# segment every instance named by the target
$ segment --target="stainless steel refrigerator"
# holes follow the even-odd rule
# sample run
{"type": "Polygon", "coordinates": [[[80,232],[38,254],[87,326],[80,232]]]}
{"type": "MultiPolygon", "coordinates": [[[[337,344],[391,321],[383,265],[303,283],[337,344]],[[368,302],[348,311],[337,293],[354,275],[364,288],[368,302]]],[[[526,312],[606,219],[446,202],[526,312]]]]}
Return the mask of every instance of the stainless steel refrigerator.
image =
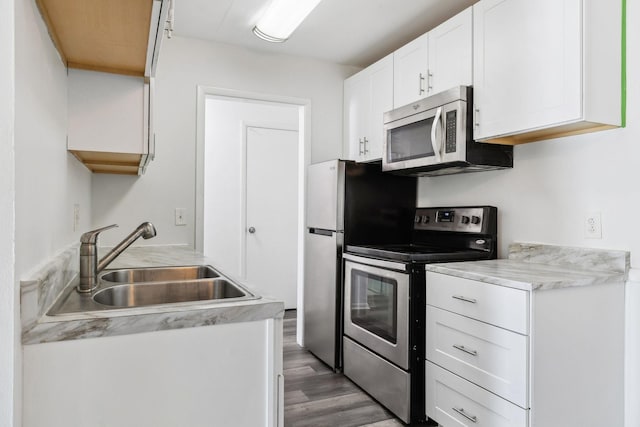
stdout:
{"type": "Polygon", "coordinates": [[[312,353],[335,370],[341,369],[342,352],[343,248],[348,244],[387,244],[407,241],[412,229],[416,199],[417,178],[397,176],[382,172],[380,163],[357,163],[340,160],[332,160],[308,166],[307,185],[304,292],[304,345],[312,353]]]}

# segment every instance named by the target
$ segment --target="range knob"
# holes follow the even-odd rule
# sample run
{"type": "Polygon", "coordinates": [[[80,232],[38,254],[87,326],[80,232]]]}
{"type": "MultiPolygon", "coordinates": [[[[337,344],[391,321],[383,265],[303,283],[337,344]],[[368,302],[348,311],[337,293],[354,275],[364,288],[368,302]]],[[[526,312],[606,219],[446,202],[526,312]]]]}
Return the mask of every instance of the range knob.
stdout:
{"type": "Polygon", "coordinates": [[[417,215],[416,214],[414,222],[416,223],[420,223],[421,221],[421,216],[417,215]]]}
{"type": "Polygon", "coordinates": [[[430,222],[430,216],[426,215],[422,216],[422,223],[424,223],[425,224],[430,222]]]}
{"type": "Polygon", "coordinates": [[[470,222],[470,218],[467,216],[462,216],[461,219],[461,223],[464,224],[468,224],[470,222]]]}
{"type": "Polygon", "coordinates": [[[481,218],[478,216],[472,216],[471,220],[472,224],[479,224],[481,222],[481,218]]]}

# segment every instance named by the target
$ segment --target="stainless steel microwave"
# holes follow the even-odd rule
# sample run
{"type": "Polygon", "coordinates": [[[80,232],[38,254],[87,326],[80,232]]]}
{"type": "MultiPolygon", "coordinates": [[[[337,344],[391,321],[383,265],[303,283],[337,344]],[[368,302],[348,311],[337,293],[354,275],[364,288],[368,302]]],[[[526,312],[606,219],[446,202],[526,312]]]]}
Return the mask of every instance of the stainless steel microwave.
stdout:
{"type": "Polygon", "coordinates": [[[513,167],[513,146],[482,143],[473,140],[473,95],[472,88],[467,86],[459,86],[396,109],[384,114],[384,128],[382,170],[400,174],[418,176],[442,175],[513,167]]]}

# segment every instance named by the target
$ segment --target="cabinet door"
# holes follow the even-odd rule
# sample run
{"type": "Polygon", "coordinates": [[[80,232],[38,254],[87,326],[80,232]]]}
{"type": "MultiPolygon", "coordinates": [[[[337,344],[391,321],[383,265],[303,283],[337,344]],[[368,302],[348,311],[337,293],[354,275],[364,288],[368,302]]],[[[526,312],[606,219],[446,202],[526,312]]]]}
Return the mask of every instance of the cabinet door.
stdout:
{"type": "Polygon", "coordinates": [[[397,50],[393,53],[394,69],[394,109],[410,103],[427,96],[427,85],[426,81],[428,66],[428,40],[429,36],[428,33],[423,35],[397,50]]]}
{"type": "Polygon", "coordinates": [[[469,86],[473,84],[473,8],[470,7],[460,13],[429,32],[428,45],[428,62],[429,66],[427,84],[428,94],[434,94],[461,85],[469,86]]]}
{"type": "Polygon", "coordinates": [[[361,161],[364,155],[364,139],[366,131],[368,112],[370,108],[368,71],[366,69],[344,81],[344,145],[345,157],[350,160],[361,161]]]}
{"type": "Polygon", "coordinates": [[[484,0],[474,5],[474,100],[476,111],[474,139],[482,139],[546,127],[554,124],[578,120],[581,116],[581,58],[582,54],[581,37],[581,0],[540,0],[533,2],[526,0],[484,0]]]}
{"type": "Polygon", "coordinates": [[[144,94],[148,92],[143,78],[137,77],[74,69],[69,69],[68,74],[68,103],[69,109],[68,150],[137,154],[146,154],[145,134],[147,107],[144,94]]]}
{"type": "Polygon", "coordinates": [[[393,55],[391,54],[369,67],[369,88],[370,106],[367,130],[365,136],[366,140],[365,145],[365,153],[364,158],[368,161],[382,158],[383,128],[383,117],[384,113],[393,109],[393,55]]]}

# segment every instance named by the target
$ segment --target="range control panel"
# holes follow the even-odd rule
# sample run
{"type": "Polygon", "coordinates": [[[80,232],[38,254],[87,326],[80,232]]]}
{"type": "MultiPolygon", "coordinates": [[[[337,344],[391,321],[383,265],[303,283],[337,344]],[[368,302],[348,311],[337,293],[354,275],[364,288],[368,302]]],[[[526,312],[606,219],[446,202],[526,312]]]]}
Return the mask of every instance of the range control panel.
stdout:
{"type": "Polygon", "coordinates": [[[479,233],[490,233],[496,221],[496,208],[485,206],[478,207],[462,207],[440,208],[418,208],[415,215],[414,226],[415,230],[460,232],[479,233]]]}

